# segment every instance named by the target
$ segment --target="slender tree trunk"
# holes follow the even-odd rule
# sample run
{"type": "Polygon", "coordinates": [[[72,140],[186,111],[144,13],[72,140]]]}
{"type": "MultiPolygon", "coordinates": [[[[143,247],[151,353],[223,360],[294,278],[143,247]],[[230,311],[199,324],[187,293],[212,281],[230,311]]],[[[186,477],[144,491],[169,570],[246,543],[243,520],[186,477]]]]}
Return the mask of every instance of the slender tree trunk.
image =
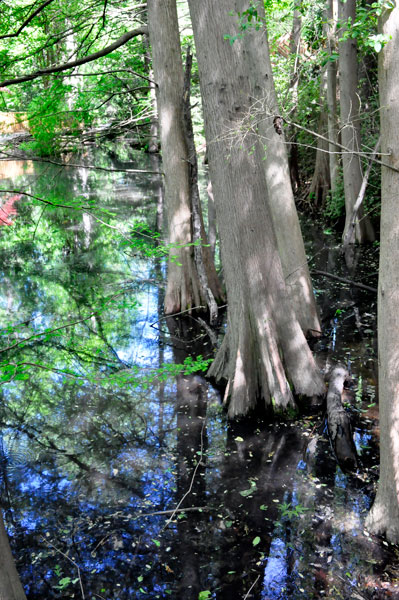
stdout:
{"type": "MultiPolygon", "coordinates": [[[[339,168],[339,148],[334,144],[338,139],[337,106],[337,61],[329,60],[326,67],[327,73],[327,93],[326,93],[328,112],[328,139],[332,141],[328,144],[329,158],[330,182],[331,193],[333,194],[336,190],[337,179],[339,168]]],[[[327,52],[331,58],[337,52],[336,35],[336,30],[338,14],[338,9],[337,0],[327,0],[326,16],[325,23],[325,30],[327,41],[327,52]]]]}
{"type": "MultiPolygon", "coordinates": [[[[378,336],[380,439],[380,478],[376,499],[366,522],[367,528],[378,534],[384,535],[393,543],[399,543],[399,351],[398,341],[399,333],[399,303],[398,299],[399,281],[398,265],[399,261],[399,216],[397,204],[397,197],[399,186],[399,173],[382,166],[381,252],[380,259],[378,305],[378,336]]],[[[398,169],[399,165],[399,95],[398,91],[399,73],[399,8],[397,4],[394,9],[385,9],[380,20],[380,30],[389,40],[379,56],[379,82],[380,92],[382,153],[390,153],[384,157],[384,162],[398,169]]]]}
{"type": "Polygon", "coordinates": [[[192,218],[192,228],[194,247],[194,253],[195,263],[202,293],[205,298],[209,309],[210,322],[211,326],[216,324],[218,313],[217,303],[213,295],[208,276],[210,269],[206,269],[206,262],[213,263],[209,247],[203,247],[202,242],[205,237],[198,183],[198,164],[191,113],[191,82],[192,60],[191,50],[188,48],[186,56],[186,64],[184,84],[183,120],[188,153],[188,158],[190,182],[190,195],[192,218]]]}
{"type": "MultiPolygon", "coordinates": [[[[265,14],[263,4],[258,3],[258,16],[263,26],[258,32],[254,28],[244,35],[242,44],[250,81],[252,97],[255,99],[255,108],[261,102],[265,111],[257,124],[263,147],[262,162],[264,166],[267,188],[267,199],[276,237],[284,275],[291,302],[303,331],[312,335],[319,335],[321,329],[311,283],[303,241],[291,183],[284,131],[277,133],[274,122],[275,115],[279,115],[279,110],[271,65],[267,36],[265,14]]],[[[236,10],[240,12],[248,8],[248,3],[243,0],[235,0],[236,10]]]]}
{"type": "MultiPolygon", "coordinates": [[[[324,208],[330,187],[330,179],[329,144],[325,139],[318,137],[314,172],[309,190],[309,196],[310,202],[319,208],[324,208]]],[[[327,81],[325,70],[321,75],[320,98],[320,112],[318,126],[318,133],[325,137],[328,124],[328,118],[326,110],[325,97],[326,93],[327,81]]]]}
{"type": "Polygon", "coordinates": [[[15,566],[3,520],[2,513],[0,509],[0,600],[27,600],[15,566]]]}
{"type": "MultiPolygon", "coordinates": [[[[148,0],[148,10],[149,34],[152,48],[153,66],[157,89],[157,100],[163,163],[163,168],[165,175],[165,201],[168,224],[169,242],[171,246],[169,257],[167,287],[165,297],[165,314],[171,314],[205,304],[206,300],[201,292],[199,281],[193,258],[192,242],[190,188],[188,168],[188,156],[184,133],[182,115],[183,89],[183,70],[176,4],[176,0],[148,0]]],[[[221,293],[213,263],[208,267],[213,270],[208,277],[214,297],[219,301],[221,293]]]]}
{"type": "MultiPolygon", "coordinates": [[[[291,120],[295,121],[296,117],[298,102],[299,72],[299,62],[301,47],[301,39],[302,17],[300,9],[301,2],[297,2],[294,8],[293,20],[290,43],[290,51],[293,58],[293,64],[290,85],[290,89],[292,96],[292,103],[291,120]]],[[[291,125],[289,135],[290,144],[289,159],[289,163],[291,182],[295,194],[300,186],[300,181],[298,157],[298,146],[296,136],[296,128],[291,125]]]]}
{"type": "MultiPolygon", "coordinates": [[[[324,386],[288,296],[269,207],[267,202],[268,194],[262,162],[263,155],[258,135],[247,131],[244,136],[240,135],[242,124],[252,105],[253,85],[249,74],[252,67],[248,52],[244,54],[243,40],[237,40],[232,46],[224,38],[225,34],[236,34],[236,20],[229,16],[231,1],[189,0],[189,4],[196,46],[204,111],[206,137],[209,150],[209,165],[215,200],[229,310],[228,315],[228,331],[208,375],[227,384],[224,401],[228,404],[231,417],[245,414],[256,406],[258,401],[270,410],[280,412],[296,406],[289,380],[297,393],[309,396],[324,393],[324,386]]],[[[239,6],[241,11],[247,7],[243,4],[239,6]]]]}
{"type": "MultiPolygon", "coordinates": [[[[356,39],[348,38],[339,42],[340,95],[341,130],[342,144],[352,151],[357,152],[361,150],[359,111],[360,107],[358,92],[358,78],[357,45],[356,39]]],[[[363,180],[360,157],[352,152],[346,152],[342,155],[345,198],[346,221],[343,236],[345,236],[359,191],[363,180]]],[[[338,0],[339,6],[339,21],[342,25],[339,36],[342,37],[347,29],[348,20],[354,24],[356,16],[356,0],[338,0]]],[[[356,226],[356,241],[362,243],[375,240],[373,228],[368,217],[364,215],[362,206],[358,213],[358,220],[356,226]]]]}

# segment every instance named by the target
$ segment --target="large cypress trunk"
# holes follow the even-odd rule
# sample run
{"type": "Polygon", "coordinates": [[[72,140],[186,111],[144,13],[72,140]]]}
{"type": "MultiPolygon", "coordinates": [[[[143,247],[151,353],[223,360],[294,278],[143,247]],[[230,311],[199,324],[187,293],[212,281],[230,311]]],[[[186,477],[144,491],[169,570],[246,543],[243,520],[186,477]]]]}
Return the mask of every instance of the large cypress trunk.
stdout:
{"type": "MultiPolygon", "coordinates": [[[[192,231],[189,175],[188,168],[188,155],[183,125],[182,109],[183,105],[184,80],[176,4],[176,0],[148,0],[148,23],[153,61],[153,67],[156,84],[163,166],[165,178],[165,203],[168,225],[168,238],[171,245],[169,256],[167,287],[165,297],[165,313],[170,314],[206,304],[205,296],[201,288],[194,262],[192,244],[192,231]]],[[[216,300],[221,299],[222,295],[215,269],[212,261],[207,261],[208,284],[216,300]]]]}
{"type": "Polygon", "coordinates": [[[220,0],[216,3],[211,0],[189,0],[196,46],[205,121],[205,130],[209,152],[209,165],[215,200],[228,302],[228,329],[222,345],[208,374],[218,381],[227,383],[225,397],[231,417],[247,414],[260,401],[269,409],[278,412],[296,406],[290,383],[297,393],[311,396],[324,393],[324,385],[290,301],[284,277],[267,199],[268,195],[258,133],[241,135],[243,119],[252,105],[252,84],[246,63],[243,58],[243,41],[238,39],[232,46],[223,38],[227,34],[235,35],[235,20],[228,15],[232,5],[229,0],[220,0]]]}
{"type": "MultiPolygon", "coordinates": [[[[397,197],[399,186],[399,173],[387,167],[382,167],[381,251],[380,258],[378,305],[379,391],[380,429],[380,479],[376,498],[366,523],[368,528],[375,533],[384,535],[393,543],[399,543],[399,342],[399,216],[397,202],[397,197]]],[[[384,162],[399,170],[399,96],[398,92],[399,72],[399,6],[392,10],[385,10],[381,18],[381,31],[389,40],[379,56],[379,81],[380,91],[382,152],[384,157],[384,162]]]]}
{"type": "MultiPolygon", "coordinates": [[[[346,218],[343,239],[349,227],[354,205],[358,196],[363,179],[359,154],[354,153],[361,151],[361,143],[359,113],[360,105],[358,90],[358,78],[357,45],[356,38],[341,39],[339,43],[340,98],[341,134],[342,143],[349,152],[344,151],[342,157],[345,198],[345,204],[346,218]]],[[[354,23],[356,16],[356,0],[339,0],[339,22],[343,25],[338,35],[342,38],[347,28],[348,22],[354,23]]],[[[362,243],[375,240],[373,228],[368,217],[364,215],[362,206],[357,214],[356,233],[356,241],[362,243]]]]}
{"type": "MultiPolygon", "coordinates": [[[[265,171],[267,190],[267,199],[275,233],[283,271],[290,299],[300,324],[305,334],[319,335],[321,329],[316,307],[301,231],[292,188],[284,131],[277,132],[274,123],[276,115],[280,115],[270,59],[263,3],[259,3],[257,7],[258,21],[262,28],[257,31],[254,27],[245,33],[242,43],[243,57],[250,80],[253,106],[261,108],[261,113],[253,115],[259,117],[255,121],[261,141],[259,148],[263,153],[262,161],[265,171]]],[[[248,8],[249,2],[242,0],[235,0],[236,11],[241,13],[248,8]]]]}

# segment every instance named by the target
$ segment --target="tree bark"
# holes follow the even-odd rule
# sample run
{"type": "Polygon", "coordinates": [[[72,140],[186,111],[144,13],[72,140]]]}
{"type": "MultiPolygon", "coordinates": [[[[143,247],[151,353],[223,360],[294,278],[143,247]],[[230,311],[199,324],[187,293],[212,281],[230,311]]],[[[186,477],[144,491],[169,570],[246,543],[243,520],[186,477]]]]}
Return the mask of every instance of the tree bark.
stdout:
{"type": "Polygon", "coordinates": [[[324,138],[325,129],[327,128],[327,114],[325,110],[324,101],[323,86],[322,84],[320,98],[320,111],[318,129],[318,133],[324,137],[317,137],[317,145],[315,167],[309,191],[309,200],[311,204],[318,208],[324,208],[330,187],[330,170],[328,150],[329,150],[329,144],[324,138]]]}
{"type": "MultiPolygon", "coordinates": [[[[333,195],[336,190],[337,179],[339,168],[339,149],[334,142],[338,141],[337,104],[337,62],[334,60],[329,60],[326,67],[327,77],[327,91],[326,95],[328,111],[328,139],[331,140],[328,145],[329,157],[330,183],[330,188],[333,195]]],[[[337,0],[327,0],[325,26],[325,32],[327,40],[327,51],[330,58],[337,52],[336,31],[338,12],[337,0]]]]}
{"type": "MultiPolygon", "coordinates": [[[[360,105],[358,90],[358,78],[357,45],[356,39],[350,38],[339,41],[340,96],[340,107],[342,144],[351,151],[344,152],[342,156],[345,199],[346,220],[343,236],[344,238],[350,224],[350,220],[357,197],[363,180],[360,157],[352,152],[358,152],[361,148],[360,125],[359,115],[360,105]]],[[[354,24],[356,16],[356,0],[339,0],[339,21],[342,26],[339,34],[341,38],[348,29],[348,21],[354,24]]],[[[372,225],[368,217],[364,215],[362,206],[358,212],[358,219],[356,225],[356,241],[363,243],[367,241],[374,241],[375,237],[372,225]]]]}
{"type": "Polygon", "coordinates": [[[210,324],[215,325],[217,320],[218,312],[217,303],[213,295],[208,279],[206,265],[206,261],[213,263],[209,248],[202,245],[205,237],[201,206],[198,183],[198,164],[194,138],[194,134],[191,113],[191,83],[192,55],[189,47],[186,56],[186,65],[184,83],[183,120],[188,153],[188,159],[190,183],[190,194],[192,218],[192,227],[194,246],[194,257],[202,294],[206,299],[209,310],[210,324]]]}
{"type": "Polygon", "coordinates": [[[149,82],[149,91],[151,110],[152,115],[150,119],[150,129],[148,145],[148,151],[151,155],[159,152],[159,133],[156,97],[156,88],[151,61],[151,54],[149,40],[149,35],[143,36],[143,41],[146,51],[144,58],[148,72],[149,82]]]}
{"type": "MultiPolygon", "coordinates": [[[[399,543],[399,349],[398,345],[399,329],[399,303],[398,299],[399,281],[398,263],[399,259],[399,215],[397,205],[397,195],[399,187],[399,174],[390,168],[382,167],[381,251],[380,258],[378,305],[378,335],[380,438],[380,477],[376,499],[366,522],[368,529],[375,533],[385,535],[390,542],[399,543]]],[[[380,20],[380,30],[389,40],[379,55],[379,71],[380,105],[382,152],[391,154],[384,159],[392,166],[399,168],[399,95],[398,91],[399,73],[399,8],[397,4],[393,10],[385,9],[380,20]]]]}
{"type": "MultiPolygon", "coordinates": [[[[274,83],[267,36],[265,11],[262,3],[258,3],[257,9],[262,28],[258,31],[254,28],[247,31],[241,43],[248,72],[254,107],[262,107],[262,113],[257,123],[257,130],[262,142],[262,162],[264,166],[267,188],[266,200],[268,204],[276,237],[284,275],[290,299],[300,324],[305,334],[319,335],[321,329],[316,306],[297,212],[292,189],[284,132],[277,133],[273,117],[280,115],[274,83]]],[[[235,0],[235,9],[240,12],[248,8],[249,3],[242,0],[235,0]]]]}
{"type": "MultiPolygon", "coordinates": [[[[298,102],[299,72],[299,62],[301,46],[302,15],[300,9],[302,0],[298,0],[294,7],[293,19],[290,42],[290,52],[293,59],[293,63],[290,81],[290,90],[292,97],[292,109],[290,112],[292,121],[296,121],[296,117],[298,102]]],[[[291,126],[289,132],[289,164],[292,188],[295,193],[299,190],[300,182],[298,156],[298,148],[296,132],[296,128],[291,126]]]]}
{"type": "MultiPolygon", "coordinates": [[[[149,34],[152,48],[153,66],[157,87],[157,99],[163,163],[163,170],[165,174],[165,203],[168,222],[168,232],[170,247],[167,285],[165,297],[165,314],[172,314],[201,305],[206,302],[201,290],[193,256],[191,221],[190,190],[188,167],[188,155],[183,126],[182,108],[184,84],[176,0],[149,0],[148,5],[149,34]]],[[[209,266],[208,280],[214,297],[218,301],[222,295],[214,266],[211,262],[209,266]]]]}
{"type": "Polygon", "coordinates": [[[0,600],[27,600],[15,566],[3,520],[2,512],[0,509],[0,600]]]}
{"type": "MultiPolygon", "coordinates": [[[[238,40],[232,45],[223,38],[227,34],[236,35],[236,20],[229,16],[231,1],[189,0],[189,4],[195,39],[204,112],[206,137],[209,150],[209,166],[215,200],[228,302],[228,330],[208,375],[226,384],[225,399],[230,417],[246,414],[259,403],[271,411],[282,412],[296,406],[289,380],[297,393],[309,396],[323,393],[324,385],[288,296],[268,202],[268,193],[262,161],[263,155],[258,135],[247,131],[241,136],[243,120],[251,108],[253,96],[253,82],[250,77],[251,61],[243,47],[244,40],[238,40]]],[[[245,10],[246,6],[243,1],[240,10],[245,10]]]]}

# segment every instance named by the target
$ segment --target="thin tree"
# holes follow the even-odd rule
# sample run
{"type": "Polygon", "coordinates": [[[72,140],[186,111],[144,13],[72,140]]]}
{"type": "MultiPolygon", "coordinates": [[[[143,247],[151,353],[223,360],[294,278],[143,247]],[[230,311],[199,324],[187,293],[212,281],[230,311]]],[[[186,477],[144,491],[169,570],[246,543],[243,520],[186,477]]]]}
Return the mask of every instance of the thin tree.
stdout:
{"type": "Polygon", "coordinates": [[[220,0],[216,3],[211,0],[189,0],[196,47],[204,112],[206,140],[209,151],[209,165],[215,200],[221,244],[221,253],[229,304],[227,333],[209,372],[209,376],[226,385],[225,398],[231,417],[245,414],[259,403],[271,411],[280,412],[296,406],[292,389],[299,394],[310,396],[324,393],[324,385],[291,303],[285,282],[268,202],[268,193],[262,159],[264,154],[258,134],[247,130],[242,136],[242,124],[252,105],[253,97],[254,63],[245,47],[243,38],[231,44],[223,38],[227,35],[236,37],[236,22],[228,13],[234,8],[244,12],[248,5],[244,2],[233,4],[232,0],[220,0]]]}
{"type": "Polygon", "coordinates": [[[380,30],[388,40],[379,57],[379,74],[381,134],[382,153],[385,157],[384,162],[397,170],[385,166],[381,168],[382,175],[381,240],[378,298],[378,339],[380,434],[380,477],[376,499],[366,521],[366,525],[372,532],[386,536],[388,540],[394,543],[399,543],[399,349],[398,345],[399,329],[399,273],[398,269],[399,257],[398,232],[399,228],[399,216],[397,204],[397,194],[399,187],[399,98],[398,88],[399,76],[399,7],[396,2],[394,9],[385,9],[380,19],[380,30]]]}
{"type": "MultiPolygon", "coordinates": [[[[171,247],[168,268],[167,287],[165,297],[165,314],[171,314],[198,306],[206,302],[206,296],[201,286],[193,255],[192,216],[190,194],[189,159],[183,122],[183,104],[184,80],[177,12],[175,0],[148,0],[148,22],[156,87],[163,165],[165,176],[165,202],[168,224],[168,234],[171,247]]],[[[217,302],[223,297],[213,262],[206,261],[208,285],[217,302]]],[[[204,253],[209,253],[209,249],[204,249],[204,253]]]]}
{"type": "Polygon", "coordinates": [[[339,165],[339,148],[334,144],[338,139],[337,108],[337,61],[333,59],[337,51],[336,32],[338,9],[337,0],[327,0],[326,5],[324,29],[327,42],[327,50],[329,57],[326,67],[327,87],[327,91],[326,95],[328,111],[328,137],[330,141],[328,142],[330,179],[331,193],[334,194],[336,188],[339,165]]]}
{"type": "MultiPolygon", "coordinates": [[[[342,153],[346,219],[343,238],[349,226],[354,205],[358,196],[363,179],[360,158],[356,153],[361,150],[360,121],[360,104],[358,92],[358,76],[357,43],[356,39],[350,36],[349,27],[354,24],[356,16],[356,0],[338,0],[338,18],[341,25],[339,47],[340,103],[341,130],[342,144],[351,151],[342,153]]],[[[375,240],[373,228],[369,218],[365,215],[362,206],[357,213],[356,234],[356,241],[362,243],[375,240]]]]}

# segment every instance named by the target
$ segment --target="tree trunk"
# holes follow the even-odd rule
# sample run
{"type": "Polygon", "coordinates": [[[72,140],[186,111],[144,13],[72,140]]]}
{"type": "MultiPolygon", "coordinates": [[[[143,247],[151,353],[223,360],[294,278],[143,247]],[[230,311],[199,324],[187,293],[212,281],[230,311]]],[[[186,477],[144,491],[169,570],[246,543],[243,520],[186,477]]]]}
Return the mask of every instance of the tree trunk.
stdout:
{"type": "MultiPolygon", "coordinates": [[[[381,252],[380,250],[378,310],[379,384],[380,436],[380,478],[376,499],[366,522],[367,528],[375,533],[384,535],[393,543],[399,543],[399,396],[398,392],[399,372],[399,349],[398,345],[399,331],[399,304],[398,300],[399,280],[398,262],[399,258],[399,215],[397,205],[397,194],[399,187],[399,173],[382,166],[381,252]]],[[[379,56],[379,80],[380,92],[382,153],[390,153],[384,157],[384,162],[398,169],[399,165],[399,96],[398,92],[399,70],[399,8],[397,4],[393,10],[385,9],[381,17],[380,26],[381,31],[389,40],[379,56]]]]}
{"type": "MultiPolygon", "coordinates": [[[[361,146],[359,113],[360,105],[358,90],[358,78],[357,45],[356,39],[348,38],[339,42],[340,95],[341,132],[342,144],[351,151],[344,152],[342,156],[345,198],[346,221],[343,235],[344,237],[349,226],[352,213],[363,180],[360,157],[352,152],[360,152],[361,146]]],[[[364,215],[362,206],[357,214],[356,233],[356,241],[363,243],[367,241],[374,241],[375,237],[372,225],[368,217],[364,215]]],[[[339,0],[339,21],[342,26],[339,34],[341,38],[346,33],[348,20],[354,23],[356,16],[356,0],[339,0]]]]}
{"type": "MultiPolygon", "coordinates": [[[[327,93],[326,93],[328,112],[328,138],[330,141],[328,145],[329,157],[330,183],[330,188],[333,195],[336,190],[337,179],[339,168],[339,148],[333,143],[338,141],[337,104],[337,61],[329,60],[326,67],[327,75],[327,93]]],[[[326,16],[325,23],[325,32],[327,40],[327,51],[330,57],[337,52],[336,31],[338,12],[337,0],[327,0],[326,16]]]]}
{"type": "MultiPolygon", "coordinates": [[[[191,220],[190,189],[188,167],[188,156],[184,133],[182,115],[183,87],[183,71],[176,5],[176,0],[149,0],[148,5],[149,32],[153,59],[153,66],[157,89],[157,100],[163,164],[163,170],[165,174],[165,203],[168,222],[168,232],[170,245],[167,286],[165,297],[165,314],[171,314],[205,304],[206,300],[201,292],[193,257],[191,220]]],[[[214,297],[218,300],[222,296],[213,263],[208,278],[214,297]]]]}
{"type": "Polygon", "coordinates": [[[2,513],[0,509],[0,600],[27,600],[15,566],[3,520],[2,513]]]}
{"type": "Polygon", "coordinates": [[[148,144],[148,153],[153,154],[159,152],[159,140],[157,107],[156,96],[156,86],[154,80],[154,75],[151,62],[151,53],[148,35],[143,35],[143,44],[146,50],[144,57],[145,63],[150,81],[149,82],[149,92],[151,109],[150,128],[148,144]]]}
{"type": "MultiPolygon", "coordinates": [[[[228,405],[230,417],[241,416],[257,406],[258,401],[271,411],[280,412],[296,406],[288,379],[297,393],[311,396],[324,393],[324,385],[288,296],[267,199],[268,193],[262,161],[263,156],[258,135],[247,131],[241,135],[243,119],[251,108],[253,97],[253,86],[250,79],[251,61],[243,52],[243,40],[238,40],[232,45],[223,38],[227,34],[236,35],[235,20],[228,15],[232,5],[229,0],[201,0],[190,0],[189,4],[196,46],[205,121],[205,130],[209,153],[209,166],[215,200],[228,302],[228,331],[208,374],[217,381],[226,383],[225,401],[228,405]]],[[[244,2],[240,9],[245,10],[244,2]]]]}
{"type": "MultiPolygon", "coordinates": [[[[299,72],[299,62],[301,47],[302,14],[300,10],[301,4],[301,0],[299,0],[294,7],[293,19],[290,43],[290,52],[293,59],[293,63],[290,81],[290,90],[292,98],[291,120],[296,122],[296,117],[298,102],[299,72]]],[[[298,191],[300,184],[300,180],[298,158],[298,146],[295,126],[290,126],[289,135],[289,163],[291,182],[294,192],[298,191]]]]}
{"type": "MultiPolygon", "coordinates": [[[[309,190],[309,200],[311,204],[318,208],[324,208],[330,187],[330,171],[329,156],[328,152],[329,148],[329,143],[324,139],[318,136],[317,141],[316,158],[314,172],[309,190]]],[[[325,136],[327,125],[327,115],[324,104],[324,95],[323,90],[324,86],[322,83],[320,98],[320,113],[318,127],[318,134],[325,136]]]]}
{"type": "MultiPolygon", "coordinates": [[[[284,132],[277,132],[274,122],[275,115],[279,115],[279,110],[272,71],[267,37],[265,11],[262,3],[258,3],[257,9],[262,28],[258,32],[254,27],[245,33],[242,43],[244,59],[248,73],[255,110],[258,106],[263,108],[257,123],[257,131],[261,138],[262,145],[257,145],[262,152],[262,164],[264,165],[267,188],[266,198],[271,216],[276,237],[284,275],[291,302],[303,331],[312,335],[320,335],[320,324],[318,316],[297,212],[292,189],[284,132]]],[[[236,10],[240,12],[248,8],[248,3],[243,0],[235,0],[236,10]]]]}

